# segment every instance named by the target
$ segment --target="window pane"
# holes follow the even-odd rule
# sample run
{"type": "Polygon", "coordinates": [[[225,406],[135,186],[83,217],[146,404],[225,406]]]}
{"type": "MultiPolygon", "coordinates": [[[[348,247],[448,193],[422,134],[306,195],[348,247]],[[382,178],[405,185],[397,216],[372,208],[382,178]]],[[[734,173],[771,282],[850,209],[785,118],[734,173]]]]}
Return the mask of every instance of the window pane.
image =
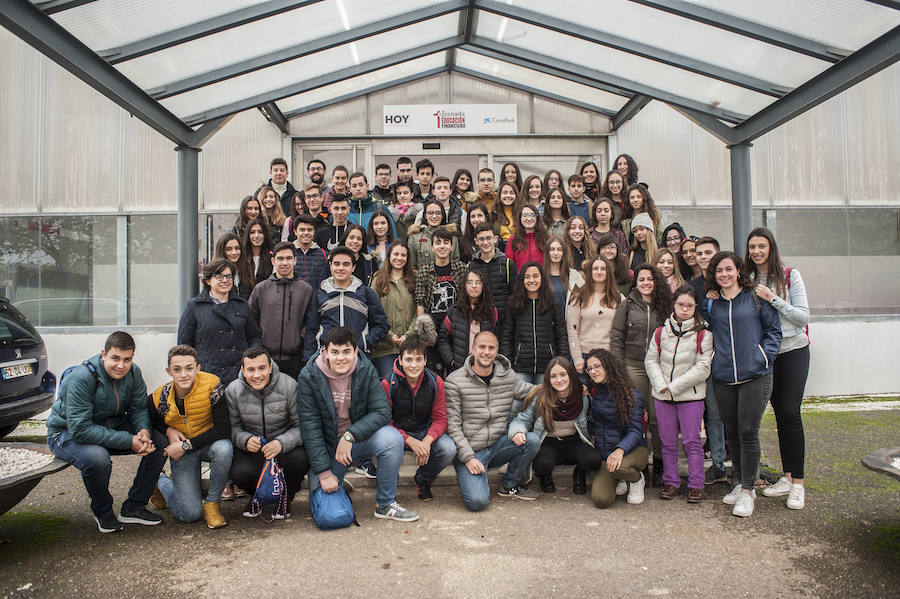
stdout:
{"type": "Polygon", "coordinates": [[[129,325],[176,324],[180,313],[178,286],[177,253],[177,244],[172,241],[173,232],[177,231],[177,216],[173,214],[158,215],[134,215],[128,217],[129,293],[129,325]]]}

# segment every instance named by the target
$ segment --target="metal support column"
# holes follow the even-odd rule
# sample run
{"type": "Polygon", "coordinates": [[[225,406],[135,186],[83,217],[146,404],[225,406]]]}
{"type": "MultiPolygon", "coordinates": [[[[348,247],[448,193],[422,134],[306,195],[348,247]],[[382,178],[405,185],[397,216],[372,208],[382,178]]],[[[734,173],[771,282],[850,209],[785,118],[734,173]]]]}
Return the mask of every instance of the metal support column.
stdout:
{"type": "Polygon", "coordinates": [[[734,241],[733,246],[738,254],[742,255],[745,242],[752,228],[752,200],[751,177],[750,142],[727,146],[730,152],[733,231],[734,241]]]}
{"type": "Polygon", "coordinates": [[[178,255],[179,309],[183,309],[191,298],[197,295],[199,287],[198,268],[199,244],[199,218],[198,197],[199,181],[198,160],[199,148],[180,146],[176,148],[178,158],[177,163],[178,185],[178,218],[177,223],[178,255]]]}

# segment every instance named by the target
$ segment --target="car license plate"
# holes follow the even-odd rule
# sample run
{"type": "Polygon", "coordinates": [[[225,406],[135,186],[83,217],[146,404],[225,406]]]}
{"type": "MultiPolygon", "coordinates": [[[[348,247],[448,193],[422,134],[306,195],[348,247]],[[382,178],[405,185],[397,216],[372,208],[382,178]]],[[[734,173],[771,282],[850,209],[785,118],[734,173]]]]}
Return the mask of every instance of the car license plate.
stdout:
{"type": "Polygon", "coordinates": [[[18,365],[4,367],[2,370],[3,379],[6,380],[26,376],[33,374],[32,364],[20,364],[18,365]]]}

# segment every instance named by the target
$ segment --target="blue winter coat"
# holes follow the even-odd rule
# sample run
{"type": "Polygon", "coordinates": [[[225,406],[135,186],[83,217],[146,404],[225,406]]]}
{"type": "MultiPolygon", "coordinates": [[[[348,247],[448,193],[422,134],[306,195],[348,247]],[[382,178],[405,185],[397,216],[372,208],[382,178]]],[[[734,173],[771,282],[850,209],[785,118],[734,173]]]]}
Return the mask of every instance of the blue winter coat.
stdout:
{"type": "Polygon", "coordinates": [[[389,211],[384,207],[383,203],[374,201],[371,195],[362,200],[351,198],[349,202],[349,209],[348,222],[357,224],[366,229],[375,211],[382,209],[388,214],[388,220],[392,230],[395,240],[398,235],[397,227],[389,211]]]}
{"type": "Polygon", "coordinates": [[[306,322],[306,333],[303,359],[304,363],[318,350],[326,334],[332,329],[339,326],[347,327],[357,332],[359,349],[363,353],[369,354],[386,335],[389,329],[389,323],[376,292],[372,288],[365,286],[357,277],[351,277],[350,285],[346,288],[339,288],[334,285],[332,276],[323,281],[315,292],[309,306],[306,322]]]}
{"type": "Polygon", "coordinates": [[[251,315],[248,302],[242,298],[231,294],[227,302],[219,304],[213,302],[208,288],[204,288],[198,295],[190,300],[180,319],[177,336],[177,343],[189,345],[197,350],[202,370],[217,375],[224,387],[237,378],[241,363],[241,356],[245,350],[252,346],[261,345],[262,341],[257,324],[251,315]]]}
{"type": "Polygon", "coordinates": [[[732,300],[722,298],[705,302],[709,327],[713,335],[714,351],[711,367],[711,376],[715,382],[726,384],[742,382],[772,373],[774,361],[780,348],[782,336],[780,320],[777,310],[768,303],[755,300],[754,290],[745,288],[732,300]]]}
{"type": "Polygon", "coordinates": [[[636,400],[627,425],[623,427],[618,417],[616,406],[611,397],[605,383],[593,385],[591,389],[591,415],[593,423],[594,446],[603,456],[607,456],[618,448],[622,449],[626,455],[630,453],[639,446],[647,447],[643,435],[643,397],[637,390],[633,392],[636,400]]]}

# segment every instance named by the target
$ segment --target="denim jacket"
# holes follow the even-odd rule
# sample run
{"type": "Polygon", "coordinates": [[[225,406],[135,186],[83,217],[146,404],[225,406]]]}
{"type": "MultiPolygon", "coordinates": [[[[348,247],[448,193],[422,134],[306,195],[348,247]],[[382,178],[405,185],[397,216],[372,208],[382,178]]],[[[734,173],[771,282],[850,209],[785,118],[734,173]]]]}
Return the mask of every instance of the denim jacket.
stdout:
{"type": "MultiPolygon", "coordinates": [[[[536,400],[531,402],[528,406],[517,415],[509,427],[507,436],[511,441],[515,434],[519,433],[534,432],[542,442],[546,437],[548,433],[542,415],[535,418],[534,411],[536,400]]],[[[575,421],[575,426],[579,436],[586,443],[593,447],[594,443],[588,427],[588,416],[590,403],[588,395],[582,395],[583,407],[579,415],[575,421]]]]}

